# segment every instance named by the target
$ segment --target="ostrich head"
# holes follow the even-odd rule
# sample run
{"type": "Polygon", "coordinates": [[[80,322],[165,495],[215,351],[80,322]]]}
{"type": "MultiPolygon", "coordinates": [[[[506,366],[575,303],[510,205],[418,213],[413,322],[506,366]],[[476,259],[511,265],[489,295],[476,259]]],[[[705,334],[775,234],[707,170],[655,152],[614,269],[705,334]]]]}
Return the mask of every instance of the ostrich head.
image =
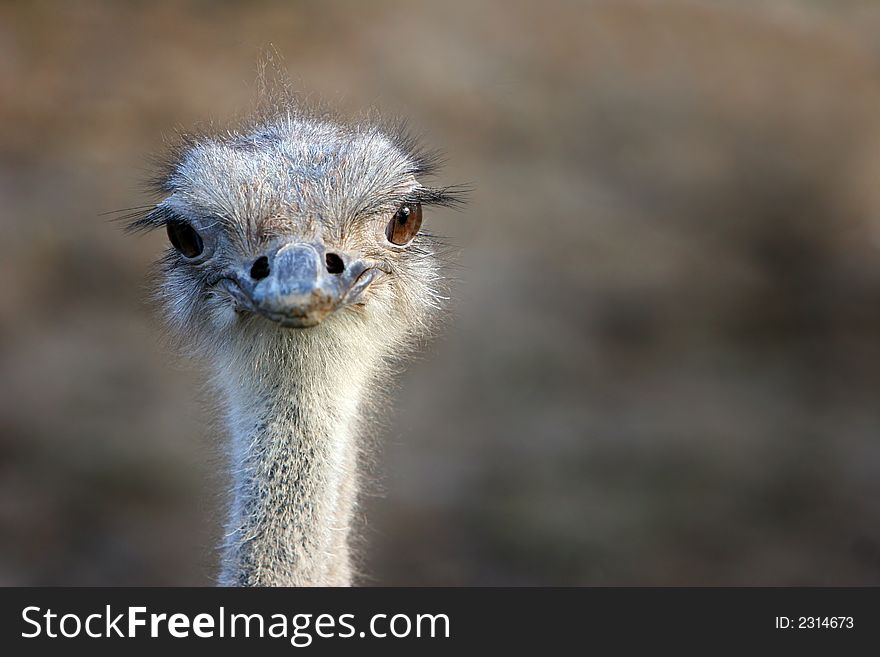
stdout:
{"type": "Polygon", "coordinates": [[[449,189],[432,189],[423,183],[433,165],[399,129],[383,129],[372,123],[351,125],[287,111],[238,132],[187,140],[160,179],[161,202],[133,223],[134,228],[165,227],[171,244],[162,260],[160,293],[171,327],[191,353],[208,360],[230,425],[232,490],[219,582],[233,584],[348,584],[352,578],[347,537],[357,499],[362,410],[367,400],[385,388],[385,364],[405,353],[430,327],[441,297],[436,240],[420,230],[427,205],[456,203],[449,189]]]}
{"type": "Polygon", "coordinates": [[[354,343],[395,356],[425,332],[440,298],[436,241],[420,230],[426,205],[456,203],[451,190],[426,187],[422,179],[432,173],[436,159],[416,149],[415,141],[396,128],[384,129],[373,123],[354,126],[288,112],[240,131],[207,138],[188,138],[158,182],[165,199],[132,224],[134,228],[166,227],[171,246],[162,261],[163,282],[160,294],[175,333],[200,355],[249,348],[243,357],[254,357],[254,346],[264,353],[281,342],[354,343]]]}
{"type": "Polygon", "coordinates": [[[209,360],[230,434],[231,497],[219,581],[225,584],[260,585],[349,584],[352,577],[348,540],[358,493],[358,466],[365,404],[386,386],[387,362],[404,354],[430,327],[441,298],[437,242],[420,229],[427,205],[457,203],[454,192],[424,185],[434,165],[399,128],[384,129],[373,123],[348,124],[287,110],[240,131],[186,140],[159,179],[162,201],[132,223],[135,229],[165,227],[171,244],[161,262],[160,295],[173,331],[192,354],[209,360]]]}

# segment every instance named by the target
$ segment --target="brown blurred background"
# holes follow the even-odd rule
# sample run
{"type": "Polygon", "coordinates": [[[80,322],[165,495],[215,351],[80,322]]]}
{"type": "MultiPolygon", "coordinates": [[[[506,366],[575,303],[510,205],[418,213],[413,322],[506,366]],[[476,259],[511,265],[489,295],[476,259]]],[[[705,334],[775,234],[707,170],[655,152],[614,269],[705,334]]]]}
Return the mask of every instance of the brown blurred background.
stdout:
{"type": "Polygon", "coordinates": [[[460,246],[450,329],[407,372],[377,460],[381,483],[366,502],[363,556],[368,584],[880,584],[880,4],[870,0],[617,2],[250,2],[2,3],[0,16],[0,584],[205,584],[212,580],[223,486],[220,432],[203,404],[198,370],[175,359],[162,343],[157,313],[146,301],[149,264],[163,248],[164,236],[129,237],[101,213],[149,202],[139,183],[149,174],[149,160],[176,126],[229,117],[251,106],[257,60],[274,45],[299,89],[403,113],[449,156],[444,183],[470,183],[476,188],[465,212],[432,211],[427,224],[460,246]]]}

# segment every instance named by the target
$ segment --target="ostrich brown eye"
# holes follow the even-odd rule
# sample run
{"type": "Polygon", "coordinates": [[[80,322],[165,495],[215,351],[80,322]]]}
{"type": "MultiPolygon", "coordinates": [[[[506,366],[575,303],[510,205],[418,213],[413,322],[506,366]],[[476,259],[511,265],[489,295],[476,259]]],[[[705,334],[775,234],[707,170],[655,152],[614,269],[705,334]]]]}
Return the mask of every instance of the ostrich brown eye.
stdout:
{"type": "Polygon", "coordinates": [[[385,231],[388,241],[399,246],[405,246],[415,237],[422,223],[422,212],[420,203],[404,203],[397,211],[386,227],[385,231]]]}
{"type": "Polygon", "coordinates": [[[183,221],[168,221],[166,227],[169,239],[174,248],[185,257],[190,259],[195,258],[202,254],[204,248],[202,239],[198,233],[190,224],[183,221]]]}

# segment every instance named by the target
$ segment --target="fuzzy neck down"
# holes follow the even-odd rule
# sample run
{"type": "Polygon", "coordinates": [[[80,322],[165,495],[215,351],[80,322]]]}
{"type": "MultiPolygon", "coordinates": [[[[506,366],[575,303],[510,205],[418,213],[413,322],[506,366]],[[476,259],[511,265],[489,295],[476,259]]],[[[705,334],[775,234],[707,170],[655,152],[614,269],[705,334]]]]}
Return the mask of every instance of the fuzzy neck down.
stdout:
{"type": "Polygon", "coordinates": [[[348,586],[353,579],[348,536],[358,494],[358,415],[365,401],[365,390],[381,358],[355,340],[334,340],[320,329],[312,333],[297,332],[264,340],[259,348],[233,354],[222,363],[217,379],[226,402],[231,438],[231,501],[223,544],[219,584],[226,586],[348,586]]]}

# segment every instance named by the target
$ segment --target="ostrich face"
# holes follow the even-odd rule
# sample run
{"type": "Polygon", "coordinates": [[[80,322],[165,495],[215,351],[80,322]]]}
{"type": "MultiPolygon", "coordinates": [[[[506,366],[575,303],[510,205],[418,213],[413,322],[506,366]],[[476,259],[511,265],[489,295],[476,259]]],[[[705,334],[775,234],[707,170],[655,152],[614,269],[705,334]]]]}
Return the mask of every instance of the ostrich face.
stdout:
{"type": "Polygon", "coordinates": [[[165,199],[134,223],[135,228],[165,226],[171,245],[162,262],[164,281],[161,293],[171,321],[180,332],[209,342],[242,327],[264,331],[319,330],[338,322],[382,323],[383,330],[394,332],[388,322],[397,322],[397,333],[424,324],[424,316],[438,300],[435,250],[431,238],[420,232],[424,205],[455,202],[446,190],[425,188],[419,180],[430,168],[407,139],[388,136],[376,127],[347,127],[315,119],[284,117],[243,133],[191,141],[177,157],[160,183],[165,199]]]}

